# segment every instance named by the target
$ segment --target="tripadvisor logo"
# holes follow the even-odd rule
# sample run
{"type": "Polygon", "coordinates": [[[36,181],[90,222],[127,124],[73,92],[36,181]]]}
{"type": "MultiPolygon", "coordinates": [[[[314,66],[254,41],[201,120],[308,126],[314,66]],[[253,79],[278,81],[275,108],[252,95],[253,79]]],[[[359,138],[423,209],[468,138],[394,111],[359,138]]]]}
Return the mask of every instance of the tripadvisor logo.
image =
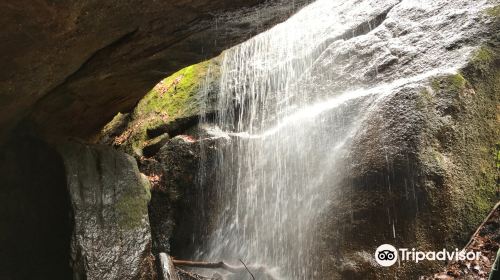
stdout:
{"type": "Polygon", "coordinates": [[[376,262],[382,266],[387,267],[391,266],[397,262],[398,258],[398,253],[395,247],[389,244],[384,244],[380,246],[376,250],[375,254],[375,258],[376,262]]]}
{"type": "Polygon", "coordinates": [[[419,251],[414,248],[410,249],[402,248],[397,249],[393,246],[389,244],[383,244],[376,249],[374,257],[377,263],[382,266],[387,267],[394,265],[398,260],[403,261],[411,261],[417,263],[424,260],[435,261],[435,260],[442,261],[446,260],[451,261],[466,260],[470,261],[475,260],[480,260],[481,252],[468,251],[456,249],[453,251],[448,251],[444,249],[440,251],[419,251]]]}

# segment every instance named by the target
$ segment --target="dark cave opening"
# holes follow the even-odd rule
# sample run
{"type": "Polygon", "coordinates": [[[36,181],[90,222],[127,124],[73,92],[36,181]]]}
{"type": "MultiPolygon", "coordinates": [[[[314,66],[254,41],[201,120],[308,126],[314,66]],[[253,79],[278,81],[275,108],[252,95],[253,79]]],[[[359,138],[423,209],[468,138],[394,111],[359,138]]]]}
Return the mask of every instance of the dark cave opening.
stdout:
{"type": "Polygon", "coordinates": [[[70,244],[72,229],[70,200],[67,192],[64,166],[62,160],[56,151],[43,142],[32,137],[26,136],[17,136],[5,144],[0,151],[0,279],[7,280],[34,279],[72,279],[72,272],[70,266],[70,244]]]}

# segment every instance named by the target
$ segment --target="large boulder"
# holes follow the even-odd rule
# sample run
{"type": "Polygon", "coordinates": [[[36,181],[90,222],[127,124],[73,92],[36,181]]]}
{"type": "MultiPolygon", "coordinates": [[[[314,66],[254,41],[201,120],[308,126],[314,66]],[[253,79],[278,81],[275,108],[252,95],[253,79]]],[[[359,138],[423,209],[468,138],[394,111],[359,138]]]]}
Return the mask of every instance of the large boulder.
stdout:
{"type": "Polygon", "coordinates": [[[147,208],[150,197],[149,191],[150,185],[146,177],[139,172],[136,162],[132,157],[109,147],[101,146],[94,146],[72,143],[60,148],[66,170],[68,190],[70,197],[74,222],[74,230],[71,243],[71,257],[73,272],[73,279],[77,280],[120,279],[149,279],[153,273],[151,269],[152,263],[150,251],[151,239],[147,208]]]}
{"type": "Polygon", "coordinates": [[[157,187],[153,188],[150,206],[150,219],[152,230],[154,252],[168,252],[178,258],[189,258],[202,242],[206,242],[205,238],[208,232],[213,229],[211,213],[215,207],[213,198],[214,194],[214,160],[219,148],[232,143],[228,137],[218,136],[208,137],[204,129],[197,128],[190,131],[191,135],[179,135],[169,140],[153,158],[143,162],[142,168],[151,173],[151,166],[155,166],[155,170],[161,179],[157,187]]]}
{"type": "MultiPolygon", "coordinates": [[[[403,262],[390,268],[382,268],[373,261],[373,254],[378,245],[389,243],[401,248],[415,248],[426,251],[449,250],[461,249],[485,216],[498,199],[495,193],[497,189],[495,160],[500,133],[498,122],[500,98],[500,54],[498,6],[478,12],[480,17],[489,18],[487,22],[490,32],[456,74],[438,74],[416,83],[407,82],[396,88],[392,94],[379,101],[363,123],[363,129],[353,140],[351,152],[346,160],[348,169],[339,189],[335,191],[331,205],[322,222],[319,250],[337,261],[337,266],[330,265],[329,257],[324,257],[317,267],[331,267],[323,270],[327,277],[341,277],[345,279],[417,279],[422,275],[437,270],[444,263],[426,261],[419,263],[403,262]]],[[[448,54],[458,45],[451,44],[448,54]]],[[[389,70],[394,66],[389,66],[380,75],[389,70]]]]}

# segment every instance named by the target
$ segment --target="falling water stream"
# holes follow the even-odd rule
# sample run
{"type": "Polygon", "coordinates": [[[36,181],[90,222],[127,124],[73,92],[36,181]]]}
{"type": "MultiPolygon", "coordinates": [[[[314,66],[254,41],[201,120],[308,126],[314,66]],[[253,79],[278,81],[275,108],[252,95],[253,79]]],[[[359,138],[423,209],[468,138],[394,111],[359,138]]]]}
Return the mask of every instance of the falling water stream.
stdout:
{"type": "MultiPolygon", "coordinates": [[[[272,279],[315,279],[316,272],[313,263],[317,239],[317,221],[330,202],[332,190],[347,171],[347,159],[353,138],[362,130],[364,122],[382,101],[398,89],[410,86],[438,74],[454,72],[459,65],[458,60],[439,61],[438,54],[430,54],[434,59],[427,65],[400,67],[402,71],[383,75],[379,70],[388,56],[380,55],[388,51],[392,53],[398,47],[395,43],[374,47],[394,23],[394,18],[380,26],[386,15],[396,9],[404,15],[405,10],[419,9],[431,11],[446,1],[429,1],[423,4],[414,3],[420,1],[378,0],[339,1],[318,0],[303,9],[286,22],[248,41],[225,52],[217,104],[217,130],[224,132],[231,140],[231,145],[221,145],[217,156],[216,185],[217,192],[216,203],[220,208],[215,218],[216,228],[210,233],[208,246],[199,250],[198,258],[213,260],[221,259],[236,264],[239,258],[256,269],[263,265],[272,279]],[[373,58],[363,61],[359,57],[363,50],[373,58]],[[371,35],[373,47],[365,43],[371,35]],[[378,37],[371,34],[379,32],[378,37]]],[[[401,47],[407,53],[418,52],[419,46],[415,44],[414,49],[401,47]]],[[[460,57],[466,56],[471,51],[463,48],[460,57]]]]}

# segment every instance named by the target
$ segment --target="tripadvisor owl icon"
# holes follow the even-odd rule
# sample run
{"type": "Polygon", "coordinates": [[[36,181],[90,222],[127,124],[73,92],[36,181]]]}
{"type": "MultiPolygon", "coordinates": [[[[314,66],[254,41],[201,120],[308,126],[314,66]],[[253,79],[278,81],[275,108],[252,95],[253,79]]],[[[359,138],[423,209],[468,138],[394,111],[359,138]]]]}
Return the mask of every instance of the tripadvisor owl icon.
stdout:
{"type": "Polygon", "coordinates": [[[391,266],[396,263],[396,262],[398,258],[398,254],[397,249],[393,246],[389,244],[383,244],[377,248],[375,254],[375,258],[376,262],[382,266],[387,267],[391,266]]]}

